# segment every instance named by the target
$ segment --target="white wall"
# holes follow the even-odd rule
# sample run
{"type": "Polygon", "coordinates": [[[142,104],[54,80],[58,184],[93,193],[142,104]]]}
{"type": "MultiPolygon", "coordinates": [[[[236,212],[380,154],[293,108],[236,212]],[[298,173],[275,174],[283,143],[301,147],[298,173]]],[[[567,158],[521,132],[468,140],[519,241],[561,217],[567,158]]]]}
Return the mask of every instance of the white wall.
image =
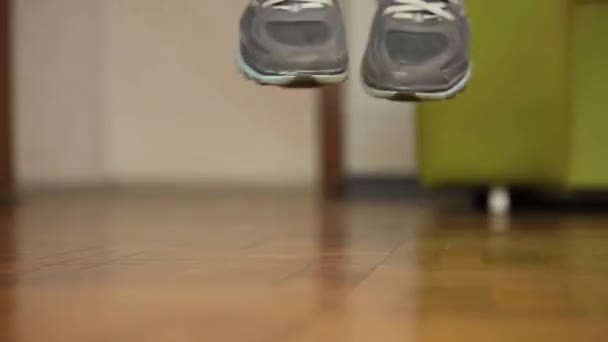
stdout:
{"type": "Polygon", "coordinates": [[[173,0],[16,0],[15,37],[18,85],[16,94],[17,166],[18,181],[24,186],[73,183],[136,182],[206,182],[279,184],[312,184],[316,179],[316,147],[313,92],[307,91],[289,91],[259,87],[243,80],[236,70],[233,57],[237,44],[237,22],[245,2],[231,1],[173,0]]]}
{"type": "Polygon", "coordinates": [[[202,181],[291,184],[312,182],[316,177],[316,154],[313,96],[311,91],[291,91],[260,87],[243,80],[234,63],[234,54],[238,44],[238,21],[244,5],[241,1],[222,2],[194,0],[113,0],[109,2],[107,44],[109,105],[106,147],[108,172],[115,180],[131,182],[170,181],[202,181]]]}
{"type": "MultiPolygon", "coordinates": [[[[202,182],[281,184],[311,184],[317,179],[314,97],[312,91],[290,91],[259,87],[242,79],[234,65],[234,53],[237,46],[237,22],[246,1],[182,0],[15,0],[15,6],[16,158],[18,182],[24,186],[59,184],[96,184],[109,182],[202,182]]],[[[413,120],[412,106],[371,99],[363,93],[359,83],[359,62],[366,41],[374,5],[373,1],[350,2],[347,11],[350,32],[353,80],[348,83],[347,104],[349,115],[347,135],[348,169],[353,174],[410,174],[415,171],[413,120]]]]}
{"type": "Polygon", "coordinates": [[[23,184],[72,183],[99,183],[104,177],[103,165],[104,153],[103,147],[104,97],[102,80],[103,74],[102,45],[103,9],[101,5],[105,2],[98,0],[14,0],[14,37],[15,127],[15,162],[18,181],[23,184]]]}
{"type": "Polygon", "coordinates": [[[376,4],[376,1],[345,1],[346,8],[351,60],[351,77],[347,85],[346,106],[348,114],[348,127],[346,141],[348,147],[347,156],[349,173],[356,175],[367,175],[380,174],[392,176],[414,176],[417,170],[416,155],[415,118],[415,106],[407,104],[375,99],[368,96],[361,87],[360,78],[360,64],[366,45],[376,4]]]}

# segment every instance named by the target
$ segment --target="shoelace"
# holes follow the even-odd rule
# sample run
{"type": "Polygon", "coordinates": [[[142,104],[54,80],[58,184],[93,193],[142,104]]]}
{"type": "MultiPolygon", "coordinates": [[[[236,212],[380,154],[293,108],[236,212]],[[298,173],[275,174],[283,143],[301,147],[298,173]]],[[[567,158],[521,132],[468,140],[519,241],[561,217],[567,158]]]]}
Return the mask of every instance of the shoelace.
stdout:
{"type": "Polygon", "coordinates": [[[448,3],[458,4],[460,0],[441,0],[437,1],[425,0],[392,0],[394,4],[387,7],[384,13],[386,15],[391,15],[395,18],[402,19],[410,19],[420,21],[424,21],[433,18],[439,18],[452,21],[455,20],[455,15],[447,10],[448,3]]]}
{"type": "Polygon", "coordinates": [[[334,0],[266,0],[262,2],[262,7],[271,7],[279,9],[292,10],[294,7],[287,4],[289,2],[295,3],[301,7],[299,8],[305,9],[322,8],[326,6],[332,6],[334,0]]]}

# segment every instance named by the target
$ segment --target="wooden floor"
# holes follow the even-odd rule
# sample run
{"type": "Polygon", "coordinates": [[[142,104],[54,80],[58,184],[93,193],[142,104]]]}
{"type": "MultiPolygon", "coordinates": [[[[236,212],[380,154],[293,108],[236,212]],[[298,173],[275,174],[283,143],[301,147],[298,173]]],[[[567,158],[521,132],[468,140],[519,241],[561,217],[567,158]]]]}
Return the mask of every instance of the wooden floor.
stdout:
{"type": "Polygon", "coordinates": [[[1,234],[0,341],[116,342],[197,341],[221,342],[464,341],[568,341],[608,341],[608,214],[532,213],[517,215],[510,221],[493,221],[464,207],[439,207],[426,201],[357,201],[347,204],[322,205],[306,194],[237,194],[193,193],[81,194],[45,195],[24,200],[20,207],[0,213],[1,234]]]}

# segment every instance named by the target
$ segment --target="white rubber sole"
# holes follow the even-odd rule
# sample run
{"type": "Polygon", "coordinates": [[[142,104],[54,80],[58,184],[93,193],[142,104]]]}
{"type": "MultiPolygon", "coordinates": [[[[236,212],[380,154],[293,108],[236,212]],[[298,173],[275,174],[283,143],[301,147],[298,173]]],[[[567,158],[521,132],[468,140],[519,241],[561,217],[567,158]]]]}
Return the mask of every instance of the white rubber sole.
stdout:
{"type": "Polygon", "coordinates": [[[299,83],[302,81],[324,85],[340,83],[346,81],[348,77],[348,71],[336,74],[323,74],[311,72],[300,73],[298,72],[290,72],[274,75],[264,74],[259,72],[247,64],[239,50],[237,57],[237,63],[242,73],[249,79],[261,84],[279,86],[287,86],[299,83]]]}
{"type": "Polygon", "coordinates": [[[374,88],[364,83],[364,87],[367,93],[373,97],[385,99],[397,99],[401,97],[410,97],[416,100],[423,101],[434,101],[450,99],[454,97],[465,89],[469,82],[472,76],[472,67],[469,68],[463,78],[451,88],[447,90],[438,92],[408,92],[396,90],[386,90],[374,88]]]}

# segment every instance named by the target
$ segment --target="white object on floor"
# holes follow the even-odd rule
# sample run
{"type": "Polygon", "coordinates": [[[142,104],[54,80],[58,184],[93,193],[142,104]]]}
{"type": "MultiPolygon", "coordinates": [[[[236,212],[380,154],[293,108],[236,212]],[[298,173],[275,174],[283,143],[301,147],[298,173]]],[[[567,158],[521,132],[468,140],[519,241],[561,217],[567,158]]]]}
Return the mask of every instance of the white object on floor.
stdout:
{"type": "Polygon", "coordinates": [[[487,207],[488,211],[491,215],[498,216],[502,216],[510,214],[511,204],[511,197],[508,188],[502,187],[495,187],[490,189],[487,198],[487,207]]]}

